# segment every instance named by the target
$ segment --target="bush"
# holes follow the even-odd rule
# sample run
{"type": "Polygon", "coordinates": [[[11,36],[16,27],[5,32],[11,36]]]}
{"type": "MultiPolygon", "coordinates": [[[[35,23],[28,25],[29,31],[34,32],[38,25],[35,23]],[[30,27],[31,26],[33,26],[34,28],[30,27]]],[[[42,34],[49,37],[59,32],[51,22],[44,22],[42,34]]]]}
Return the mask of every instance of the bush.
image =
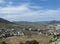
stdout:
{"type": "Polygon", "coordinates": [[[40,43],[35,40],[34,40],[30,42],[32,43],[30,44],[38,44],[40,43]]]}
{"type": "Polygon", "coordinates": [[[53,42],[54,41],[50,40],[49,43],[53,42]]]}
{"type": "Polygon", "coordinates": [[[1,44],[6,44],[6,42],[4,41],[2,41],[1,44]]]}
{"type": "Polygon", "coordinates": [[[38,44],[40,43],[35,40],[31,40],[33,41],[26,41],[25,44],[38,44]]]}
{"type": "Polygon", "coordinates": [[[20,42],[20,44],[25,44],[22,42],[20,42]]]}
{"type": "Polygon", "coordinates": [[[25,44],[31,44],[31,42],[30,41],[26,41],[25,44]]]}

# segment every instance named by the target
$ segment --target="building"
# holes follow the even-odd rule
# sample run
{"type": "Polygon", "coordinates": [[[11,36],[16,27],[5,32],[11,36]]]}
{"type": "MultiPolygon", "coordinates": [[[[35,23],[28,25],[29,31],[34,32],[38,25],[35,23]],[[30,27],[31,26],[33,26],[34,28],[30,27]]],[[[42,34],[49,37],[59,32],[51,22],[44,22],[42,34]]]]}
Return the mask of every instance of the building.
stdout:
{"type": "Polygon", "coordinates": [[[57,23],[56,30],[59,30],[60,29],[60,25],[58,24],[57,23]]]}

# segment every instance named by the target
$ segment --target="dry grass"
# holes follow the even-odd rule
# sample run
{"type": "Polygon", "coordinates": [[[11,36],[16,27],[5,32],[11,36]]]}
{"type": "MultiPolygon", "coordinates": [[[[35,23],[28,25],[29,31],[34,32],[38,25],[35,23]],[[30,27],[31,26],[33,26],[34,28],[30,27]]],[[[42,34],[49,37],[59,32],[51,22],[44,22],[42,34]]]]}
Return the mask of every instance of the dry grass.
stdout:
{"type": "Polygon", "coordinates": [[[6,44],[19,44],[21,42],[25,43],[27,40],[32,41],[30,40],[35,40],[39,42],[39,44],[47,44],[47,42],[52,38],[48,36],[37,36],[35,35],[30,38],[26,37],[10,37],[2,40],[4,40],[8,43],[6,44]]]}

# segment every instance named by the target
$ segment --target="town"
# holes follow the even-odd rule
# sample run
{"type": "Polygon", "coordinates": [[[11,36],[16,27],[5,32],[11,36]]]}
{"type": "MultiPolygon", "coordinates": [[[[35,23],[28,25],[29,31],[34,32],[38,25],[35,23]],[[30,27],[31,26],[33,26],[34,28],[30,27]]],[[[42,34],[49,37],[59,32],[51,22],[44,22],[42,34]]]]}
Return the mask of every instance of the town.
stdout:
{"type": "MultiPolygon", "coordinates": [[[[58,24],[56,25],[45,25],[44,27],[46,28],[42,29],[44,28],[30,28],[32,27],[18,29],[13,28],[9,29],[10,28],[7,29],[3,29],[5,28],[0,29],[0,38],[8,37],[17,36],[26,36],[35,34],[42,35],[47,35],[45,36],[52,35],[60,35],[60,25],[58,24]],[[28,33],[26,33],[27,31],[28,33]],[[29,33],[29,32],[30,32],[31,33],[29,33]]],[[[43,26],[42,26],[42,27],[43,27],[43,26]]]]}

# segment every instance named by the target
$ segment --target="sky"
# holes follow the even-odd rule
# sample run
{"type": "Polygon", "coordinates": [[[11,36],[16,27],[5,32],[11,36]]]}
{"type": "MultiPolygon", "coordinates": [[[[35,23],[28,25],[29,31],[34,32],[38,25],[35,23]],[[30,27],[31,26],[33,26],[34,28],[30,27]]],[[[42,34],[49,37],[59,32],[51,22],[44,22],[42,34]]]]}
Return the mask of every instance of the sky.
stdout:
{"type": "Polygon", "coordinates": [[[6,19],[10,21],[28,21],[32,22],[39,21],[45,21],[56,20],[60,20],[60,0],[0,0],[0,18],[2,18],[6,19]]]}

